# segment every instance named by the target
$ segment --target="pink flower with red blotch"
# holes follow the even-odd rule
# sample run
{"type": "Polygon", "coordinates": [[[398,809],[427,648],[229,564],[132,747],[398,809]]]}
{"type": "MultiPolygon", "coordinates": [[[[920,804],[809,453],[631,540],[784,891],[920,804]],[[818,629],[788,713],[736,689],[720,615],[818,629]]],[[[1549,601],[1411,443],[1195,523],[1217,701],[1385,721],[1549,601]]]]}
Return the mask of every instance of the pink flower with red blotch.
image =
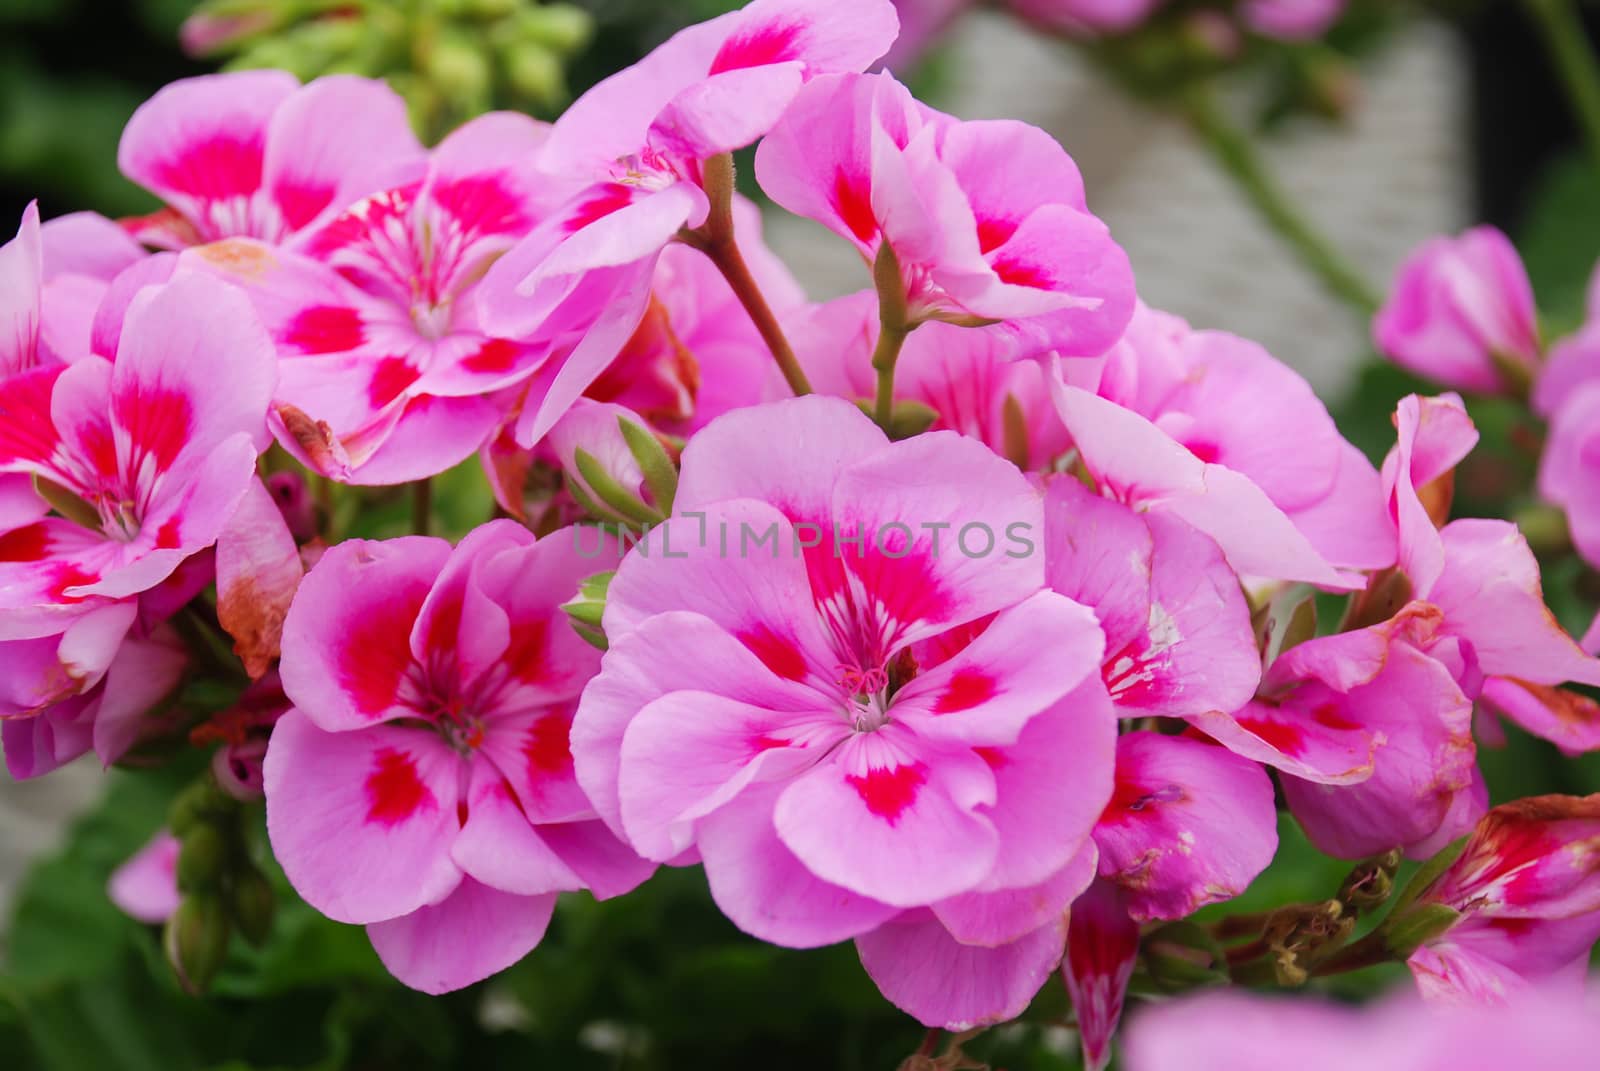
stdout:
{"type": "MultiPolygon", "coordinates": [[[[986,444],[994,451],[1028,469],[1042,469],[1066,450],[1070,442],[1054,413],[1045,382],[1046,371],[1036,362],[1009,360],[1010,342],[998,334],[930,322],[908,336],[896,366],[895,399],[927,405],[936,414],[930,430],[952,429],[986,444]]],[[[876,392],[876,376],[870,361],[879,334],[878,299],[870,290],[795,311],[784,324],[814,390],[868,403],[876,392]]],[[[1091,362],[1071,362],[1068,369],[1089,368],[1091,362]]]]}
{"type": "MultiPolygon", "coordinates": [[[[1305,380],[1254,342],[1220,331],[1194,331],[1184,320],[1140,304],[1123,339],[1107,355],[1097,394],[1146,418],[1201,462],[1221,466],[1250,480],[1318,552],[1340,570],[1379,570],[1395,563],[1395,533],[1384,512],[1379,476],[1367,459],[1340,435],[1328,411],[1305,380]]],[[[1098,426],[1091,417],[1079,436],[1086,439],[1085,449],[1102,455],[1098,426]]],[[[1122,477],[1115,454],[1105,464],[1112,481],[1122,477]]],[[[1230,496],[1241,492],[1221,487],[1230,496]]]]}
{"type": "Polygon", "coordinates": [[[257,454],[266,441],[266,409],[277,372],[271,346],[243,295],[219,281],[182,274],[168,283],[140,291],[127,307],[116,363],[92,355],[66,367],[39,368],[0,383],[0,472],[24,473],[49,486],[0,538],[0,639],[32,639],[56,634],[83,613],[153,589],[193,555],[213,544],[252,481],[257,454]],[[72,516],[46,515],[59,505],[72,516]]]}
{"type": "Polygon", "coordinates": [[[740,928],[771,943],[808,948],[855,937],[867,971],[891,1000],[930,1026],[1004,1020],[1021,1010],[1058,963],[1065,939],[1063,910],[1093,876],[1090,828],[1109,796],[1115,720],[1097,672],[1104,640],[1089,610],[1043,587],[1040,498],[1016,469],[973,440],[943,431],[892,444],[850,401],[813,396],[742,410],[713,422],[686,447],[675,516],[625,559],[610,586],[603,624],[612,647],[579,706],[572,737],[579,778],[603,817],[649,859],[703,862],[715,901],[740,928]]]}
{"type": "Polygon", "coordinates": [[[434,994],[459,988],[506,968],[540,942],[559,891],[588,888],[598,897],[618,896],[639,884],[652,870],[600,823],[575,778],[567,734],[579,693],[599,666],[599,654],[572,630],[561,608],[586,576],[616,564],[616,547],[597,532],[560,531],[540,540],[512,521],[480,527],[454,550],[444,540],[414,537],[382,542],[348,541],[329,550],[302,583],[285,628],[280,677],[293,707],[274,727],[264,767],[268,829],[275,855],[299,894],[336,921],[364,925],[385,966],[405,984],[434,994]]]}
{"type": "Polygon", "coordinates": [[[853,243],[870,265],[889,247],[898,264],[910,324],[938,318],[964,324],[995,323],[1018,357],[1057,352],[1073,356],[1096,356],[1117,340],[1129,320],[1135,298],[1131,267],[1102,222],[1088,212],[1077,167],[1063,149],[1043,131],[1014,121],[962,122],[921,105],[889,75],[841,75],[819,78],[805,88],[757,152],[756,170],[763,189],[788,211],[816,220],[853,243]]]}
{"type": "Polygon", "coordinates": [[[1118,738],[1115,791],[1093,834],[1099,850],[1099,880],[1072,906],[1063,976],[1074,1003],[1087,1066],[1097,1071],[1106,1065],[1139,948],[1139,922],[1182,919],[1207,904],[1238,896],[1272,860],[1278,844],[1273,785],[1260,766],[1208,742],[1139,730],[1118,738]]]}
{"type": "Polygon", "coordinates": [[[531,160],[548,132],[544,125],[511,113],[491,113],[458,128],[396,184],[320,221],[281,250],[237,240],[192,250],[182,260],[222,275],[246,289],[276,342],[282,361],[274,427],[281,445],[314,470],[344,483],[389,484],[425,478],[455,465],[478,449],[502,418],[505,404],[494,395],[518,387],[561,358],[561,346],[551,339],[508,339],[487,333],[479,322],[475,293],[488,267],[540,220],[559,197],[560,183],[535,170],[531,160]]]}
{"type": "Polygon", "coordinates": [[[1460,913],[1460,919],[1417,949],[1407,961],[1423,995],[1430,999],[1478,1004],[1503,1003],[1551,977],[1581,979],[1600,930],[1600,797],[1546,796],[1524,799],[1492,809],[1476,826],[1458,858],[1418,896],[1418,905],[1443,905],[1460,913]]]}
{"type": "Polygon", "coordinates": [[[1124,1059],[1129,1071],[1278,1071],[1288,1062],[1301,1071],[1348,1071],[1352,1068],[1377,1068],[1410,1071],[1499,1071],[1512,1067],[1528,1071],[1571,1071],[1600,1045],[1600,1020],[1592,1001],[1575,999],[1567,992],[1533,992],[1505,1007],[1442,1008],[1422,1005],[1411,995],[1388,997],[1379,1003],[1357,1006],[1301,997],[1266,996],[1230,991],[1191,997],[1148,1007],[1132,1020],[1124,1059]]]}
{"type": "Polygon", "coordinates": [[[538,160],[546,170],[590,183],[490,271],[483,292],[484,320],[493,330],[516,337],[561,326],[580,337],[546,394],[528,407],[516,438],[531,447],[617,354],[646,311],[655,262],[682,229],[704,225],[712,209],[704,185],[705,162],[749,145],[769,132],[805,82],[830,72],[863,70],[889,49],[898,24],[890,0],[755,0],[742,9],[683,30],[638,63],[591,88],[561,116],[538,160]]]}
{"type": "Polygon", "coordinates": [[[303,86],[287,71],[259,70],[202,76],[173,82],[139,107],[124,130],[117,156],[122,173],[161,198],[167,207],[149,216],[125,221],[126,228],[143,243],[166,249],[179,249],[232,237],[250,237],[277,244],[396,180],[397,174],[422,162],[423,150],[410,128],[404,101],[382,82],[348,75],[326,76],[303,86]]]}
{"type": "Polygon", "coordinates": [[[1508,377],[1508,368],[1525,384],[1537,373],[1541,351],[1533,291],[1521,261],[1507,236],[1493,227],[1483,226],[1469,230],[1457,238],[1434,238],[1420,246],[1398,270],[1389,299],[1373,320],[1373,336],[1379,351],[1404,368],[1450,388],[1489,394],[1501,393],[1519,386],[1508,377]]]}

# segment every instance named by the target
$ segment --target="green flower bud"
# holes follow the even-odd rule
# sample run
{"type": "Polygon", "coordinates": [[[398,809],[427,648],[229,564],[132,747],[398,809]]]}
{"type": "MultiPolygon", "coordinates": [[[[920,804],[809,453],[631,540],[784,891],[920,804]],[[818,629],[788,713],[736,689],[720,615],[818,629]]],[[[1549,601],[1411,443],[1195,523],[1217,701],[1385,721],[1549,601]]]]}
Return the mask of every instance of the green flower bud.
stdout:
{"type": "Polygon", "coordinates": [[[181,846],[176,865],[176,876],[179,889],[185,893],[196,893],[217,888],[226,867],[229,846],[223,832],[216,823],[204,822],[193,826],[181,837],[181,846]]]}
{"type": "Polygon", "coordinates": [[[1461,913],[1446,905],[1437,903],[1418,903],[1386,922],[1384,928],[1384,944],[1397,959],[1406,959],[1421,946],[1452,928],[1462,918],[1461,913]]]}
{"type": "Polygon", "coordinates": [[[191,895],[185,897],[166,925],[163,936],[163,948],[183,988],[191,994],[197,995],[207,989],[226,959],[230,926],[228,915],[220,898],[213,895],[191,895]]]}
{"type": "Polygon", "coordinates": [[[230,903],[232,918],[247,942],[258,947],[263,944],[271,932],[275,908],[275,897],[270,884],[264,875],[251,865],[247,870],[235,876],[230,893],[230,903]]]}

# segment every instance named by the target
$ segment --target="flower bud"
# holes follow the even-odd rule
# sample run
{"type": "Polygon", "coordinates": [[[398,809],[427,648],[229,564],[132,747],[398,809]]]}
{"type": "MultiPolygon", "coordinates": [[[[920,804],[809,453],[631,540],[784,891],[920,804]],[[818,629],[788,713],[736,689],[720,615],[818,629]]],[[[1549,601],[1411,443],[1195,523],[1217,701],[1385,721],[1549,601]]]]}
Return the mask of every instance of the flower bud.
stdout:
{"type": "Polygon", "coordinates": [[[1229,977],[1225,953],[1215,938],[1205,929],[1191,922],[1179,921],[1163,925],[1146,936],[1142,942],[1143,959],[1152,978],[1162,989],[1175,992],[1213,984],[1227,984],[1229,977]]]}
{"type": "Polygon", "coordinates": [[[275,898],[270,884],[264,875],[253,865],[235,875],[229,897],[232,919],[245,939],[253,946],[261,946],[270,934],[275,910],[275,898]]]}
{"type": "Polygon", "coordinates": [[[218,887],[226,865],[229,845],[222,829],[212,822],[203,822],[194,825],[181,836],[181,846],[176,865],[176,876],[179,889],[187,895],[218,887]]]}
{"type": "Polygon", "coordinates": [[[1404,854],[1397,848],[1385,854],[1359,863],[1346,878],[1336,899],[1354,911],[1365,911],[1380,906],[1388,900],[1394,890],[1394,878],[1404,854]]]}
{"type": "Polygon", "coordinates": [[[226,960],[230,926],[228,915],[220,898],[212,894],[186,895],[166,925],[163,936],[163,949],[183,988],[191,994],[197,995],[207,989],[226,960]]]}
{"type": "Polygon", "coordinates": [[[541,44],[522,42],[503,50],[501,56],[507,80],[517,94],[539,105],[552,105],[564,99],[567,93],[563,64],[557,55],[541,44]]]}
{"type": "Polygon", "coordinates": [[[1373,332],[1378,349],[1398,365],[1448,387],[1486,394],[1524,394],[1541,361],[1533,291],[1522,263],[1510,241],[1500,230],[1485,226],[1471,229],[1457,238],[1435,238],[1421,245],[1401,266],[1387,302],[1374,319],[1373,332]]]}
{"type": "Polygon", "coordinates": [[[1435,903],[1418,903],[1387,922],[1384,928],[1384,945],[1399,959],[1407,958],[1420,947],[1449,930],[1462,918],[1462,914],[1447,905],[1435,903]]]}
{"type": "Polygon", "coordinates": [[[588,642],[602,650],[606,650],[608,645],[602,626],[602,622],[609,585],[615,572],[603,572],[590,577],[583,582],[576,598],[561,606],[569,617],[575,631],[588,642]]]}

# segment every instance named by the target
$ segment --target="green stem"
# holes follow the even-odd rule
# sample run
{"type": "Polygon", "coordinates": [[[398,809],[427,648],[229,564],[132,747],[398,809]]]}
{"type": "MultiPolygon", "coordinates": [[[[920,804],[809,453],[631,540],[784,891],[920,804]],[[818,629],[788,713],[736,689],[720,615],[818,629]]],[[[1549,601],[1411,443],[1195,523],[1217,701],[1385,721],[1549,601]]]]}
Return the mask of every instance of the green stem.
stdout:
{"type": "Polygon", "coordinates": [[[431,479],[423,479],[413,484],[413,533],[425,536],[431,534],[432,520],[432,486],[431,479]]]}
{"type": "Polygon", "coordinates": [[[1203,86],[1186,91],[1180,99],[1180,110],[1190,127],[1268,225],[1333,296],[1339,298],[1363,319],[1372,317],[1381,301],[1364,279],[1302,214],[1267,168],[1250,136],[1225,116],[1211,93],[1203,86]]]}
{"type": "Polygon", "coordinates": [[[877,385],[873,418],[886,433],[890,433],[893,417],[895,372],[899,356],[908,335],[915,325],[908,322],[908,303],[897,257],[889,243],[884,240],[874,263],[874,280],[879,299],[880,334],[872,357],[872,366],[877,373],[877,385]]]}
{"type": "Polygon", "coordinates": [[[1383,926],[1365,937],[1345,947],[1314,966],[1311,972],[1317,978],[1354,971],[1390,961],[1394,958],[1387,945],[1383,926]]]}
{"type": "Polygon", "coordinates": [[[1589,151],[1596,165],[1600,168],[1600,68],[1577,7],[1571,0],[1524,0],[1524,5],[1544,40],[1545,45],[1564,85],[1573,112],[1583,130],[1589,151]]]}
{"type": "Polygon", "coordinates": [[[743,257],[736,240],[732,211],[732,198],[735,187],[732,155],[725,154],[707,161],[704,167],[703,181],[711,207],[706,223],[700,229],[679,231],[678,240],[702,252],[713,262],[728,283],[770,350],[791,390],[798,396],[812,393],[812,388],[777,319],[743,257]]]}

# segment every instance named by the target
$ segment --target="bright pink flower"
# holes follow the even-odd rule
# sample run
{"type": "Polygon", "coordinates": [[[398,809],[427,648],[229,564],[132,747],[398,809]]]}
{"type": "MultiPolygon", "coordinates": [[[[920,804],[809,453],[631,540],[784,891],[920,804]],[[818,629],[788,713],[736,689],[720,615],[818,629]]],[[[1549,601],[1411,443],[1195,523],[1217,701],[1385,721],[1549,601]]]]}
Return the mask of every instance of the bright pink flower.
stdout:
{"type": "Polygon", "coordinates": [[[1418,948],[1409,961],[1420,990],[1426,998],[1479,1004],[1504,1002],[1530,986],[1552,976],[1581,976],[1600,931],[1600,797],[1542,796],[1495,807],[1477,825],[1458,859],[1420,894],[1419,904],[1444,904],[1463,915],[1450,929],[1418,948]]]}
{"type": "Polygon", "coordinates": [[[450,468],[476,451],[500,420],[504,406],[490,395],[523,384],[559,353],[551,339],[516,340],[492,336],[478,322],[475,292],[486,269],[544,216],[559,195],[557,184],[533,169],[531,161],[548,130],[538,122],[508,113],[491,113],[458,128],[397,184],[323,219],[281,250],[238,239],[186,252],[184,260],[233,280],[249,292],[283,359],[274,426],[281,444],[311,468],[339,481],[381,485],[420,479],[450,468]]]}
{"type": "Polygon", "coordinates": [[[573,737],[579,777],[601,814],[645,856],[667,862],[697,851],[719,906],[738,926],[767,941],[806,948],[858,936],[869,970],[890,999],[933,1026],[994,1020],[1018,1012],[1060,955],[1059,912],[1093,875],[1087,835],[1110,793],[1113,717],[1097,673],[1104,641],[1090,611],[1043,587],[1041,503],[1020,473],[979,444],[945,431],[893,444],[851,402],[814,396],[748,409],[715,420],[686,447],[675,516],[625,559],[610,587],[604,623],[612,651],[580,706],[573,737]],[[949,984],[917,974],[934,961],[978,972],[973,985],[949,984]],[[864,937],[905,910],[919,908],[878,934],[864,937]]]}
{"type": "Polygon", "coordinates": [[[1412,996],[1391,997],[1376,1005],[1352,1006],[1315,999],[1252,995],[1230,990],[1151,1006],[1133,1019],[1125,1050],[1128,1071],[1279,1071],[1288,1061],[1299,1071],[1348,1071],[1353,1068],[1417,1071],[1496,1071],[1512,1067],[1528,1071],[1571,1071],[1600,1045],[1600,1019],[1591,1003],[1577,1000],[1568,992],[1537,992],[1505,1008],[1468,1007],[1445,1009],[1420,1005],[1412,996]]]}
{"type": "MultiPolygon", "coordinates": [[[[933,409],[936,415],[931,430],[952,429],[980,441],[1004,457],[1021,449],[1028,456],[1011,458],[1033,470],[1044,468],[1071,444],[1055,415],[1045,383],[1045,370],[1036,362],[1008,360],[1011,345],[996,333],[931,322],[909,335],[899,359],[895,384],[895,400],[917,402],[933,409]],[[1007,425],[1024,433],[1019,440],[1011,441],[1007,425]]],[[[879,333],[877,295],[869,290],[795,312],[784,324],[815,391],[865,402],[874,398],[877,383],[870,359],[879,333]]],[[[1093,362],[1072,362],[1068,368],[1088,367],[1093,362]]]]}
{"type": "Polygon", "coordinates": [[[1112,345],[1126,325],[1134,303],[1133,277],[1126,255],[1087,208],[1078,169],[1063,148],[1041,130],[1013,121],[961,122],[919,104],[889,75],[841,75],[819,78],[805,88],[757,152],[756,172],[764,190],[786,209],[824,224],[856,247],[870,265],[886,243],[896,255],[912,323],[942,318],[960,323],[999,322],[1016,358],[1053,352],[1093,357],[1112,345]]]}
{"type": "Polygon", "coordinates": [[[119,909],[138,921],[153,924],[164,922],[177,908],[180,899],[176,878],[176,865],[181,843],[164,828],[112,873],[107,889],[108,896],[119,909]]]}
{"type": "Polygon", "coordinates": [[[476,530],[453,551],[443,540],[415,537],[380,543],[351,541],[330,549],[303,582],[285,626],[281,677],[294,707],[275,726],[265,764],[268,829],[276,856],[298,892],[331,919],[364,925],[384,964],[407,985],[433,993],[455,989],[504,969],[538,944],[559,891],[586,888],[603,898],[631,890],[652,870],[605,830],[574,778],[568,733],[577,696],[599,665],[599,654],[572,631],[561,608],[585,577],[615,565],[616,548],[596,532],[561,531],[537,542],[520,524],[496,522],[476,530]]]}
{"type": "Polygon", "coordinates": [[[711,207],[703,186],[705,161],[747,146],[768,133],[806,81],[829,72],[862,70],[886,52],[898,26],[891,0],[755,0],[743,9],[683,30],[637,64],[597,84],[562,114],[538,160],[550,173],[575,177],[589,184],[489,272],[482,293],[484,321],[494,331],[514,337],[561,327],[580,339],[537,405],[529,404],[516,438],[531,447],[615,357],[646,312],[655,262],[683,228],[703,225],[711,207]]]}
{"type": "Polygon", "coordinates": [[[1241,13],[1246,24],[1254,31],[1264,36],[1287,40],[1305,40],[1321,36],[1343,13],[1348,0],[1245,0],[1241,13]]]}
{"type": "Polygon", "coordinates": [[[117,362],[89,356],[68,367],[40,368],[0,383],[0,472],[30,474],[78,500],[81,517],[43,516],[53,503],[38,495],[32,521],[0,535],[0,639],[34,638],[59,633],[69,620],[97,606],[149,590],[172,574],[182,562],[213,543],[252,481],[257,453],[266,440],[265,412],[276,372],[271,347],[243,295],[223,284],[195,274],[137,293],[127,310],[117,362]]]}
{"type": "Polygon", "coordinates": [[[1244,595],[1215,542],[1176,517],[1153,512],[1142,515],[1117,502],[1095,496],[1072,478],[1051,479],[1046,499],[1045,540],[1047,582],[1052,589],[1094,609],[1107,639],[1101,674],[1119,714],[1126,717],[1186,717],[1240,708],[1253,696],[1261,675],[1261,660],[1244,595]]]}
{"type": "Polygon", "coordinates": [[[1518,366],[1529,380],[1537,373],[1541,350],[1532,288],[1517,252],[1503,233],[1489,226],[1470,229],[1458,238],[1434,238],[1418,247],[1398,270],[1389,300],[1373,320],[1373,334],[1378,349],[1399,365],[1450,388],[1492,394],[1511,388],[1502,365],[1518,366]]]}
{"type": "Polygon", "coordinates": [[[1147,418],[1201,461],[1220,465],[1248,478],[1289,518],[1315,549],[1340,569],[1379,570],[1395,563],[1394,529],[1384,515],[1378,474],[1360,451],[1341,437],[1326,409],[1303,378],[1251,341],[1219,331],[1194,331],[1181,319],[1140,304],[1123,339],[1109,352],[1097,393],[1147,418]]]}
{"type": "Polygon", "coordinates": [[[382,82],[348,75],[328,76],[302,86],[286,71],[261,70],[202,76],[173,82],[139,107],[124,130],[117,157],[123,174],[162,198],[168,207],[150,216],[126,222],[133,236],[158,248],[177,249],[230,237],[252,237],[276,244],[393,181],[396,172],[420,162],[423,152],[410,128],[404,101],[382,82]]]}

